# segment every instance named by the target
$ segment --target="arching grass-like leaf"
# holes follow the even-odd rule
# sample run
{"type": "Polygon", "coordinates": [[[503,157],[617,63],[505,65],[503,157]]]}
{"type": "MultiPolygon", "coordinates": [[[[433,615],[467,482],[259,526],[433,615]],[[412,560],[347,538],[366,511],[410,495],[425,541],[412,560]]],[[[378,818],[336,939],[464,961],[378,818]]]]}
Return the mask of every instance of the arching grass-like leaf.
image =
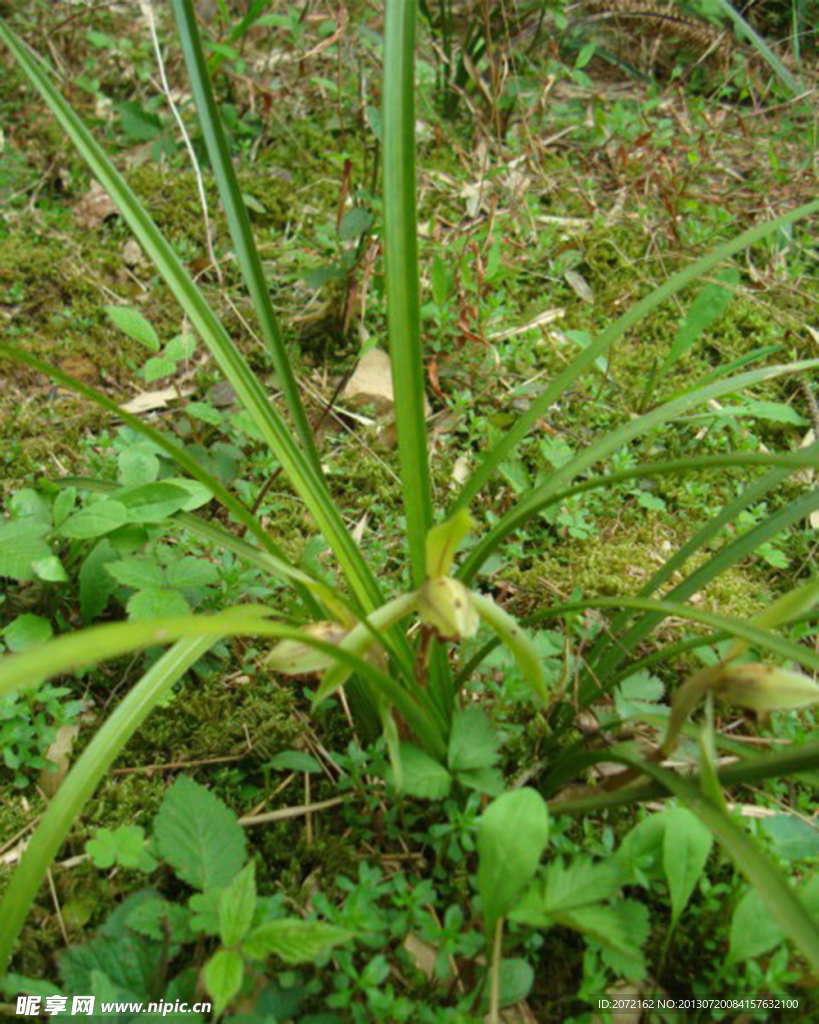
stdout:
{"type": "Polygon", "coordinates": [[[273,361],[278,380],[303,450],[316,473],[322,473],[311,426],[307,418],[270,295],[245,204],[211,88],[210,77],[201,44],[194,7],[190,0],[172,0],[171,7],[178,26],[181,45],[190,83],[211,165],[215,175],[237,257],[248,288],[259,323],[261,333],[273,361]]]}
{"type": "Polygon", "coordinates": [[[727,0],[713,0],[715,6],[730,19],[739,38],[749,41],[755,50],[774,72],[779,79],[795,96],[802,92],[800,85],[791,73],[763,39],[727,0]]]}
{"type": "Polygon", "coordinates": [[[690,782],[681,779],[674,773],[657,765],[644,763],[635,758],[622,755],[616,759],[636,770],[644,772],[656,780],[693,812],[726,850],[738,868],[746,877],[759,895],[767,911],[780,925],[785,933],[815,969],[819,969],[819,923],[791,888],[783,876],[747,833],[737,826],[734,821],[699,792],[690,782]]]}
{"type": "Polygon", "coordinates": [[[383,121],[384,137],[383,203],[387,310],[398,444],[413,584],[420,587],[426,572],[425,547],[427,535],[432,523],[432,503],[424,402],[425,394],[420,312],[415,167],[414,48],[416,4],[413,0],[392,0],[385,8],[383,121]]]}
{"type": "Polygon", "coordinates": [[[782,228],[819,211],[819,199],[750,229],[731,241],[722,245],[676,274],[632,307],[599,335],[595,341],[581,352],[567,369],[557,376],[520,417],[486,456],[467,482],[453,505],[453,510],[468,506],[502,462],[507,460],[535,424],[572,384],[580,378],[613,343],[666,300],[718,265],[722,261],[782,228]]]}
{"type": "MultiPolygon", "coordinates": [[[[755,527],[718,551],[706,562],[690,574],[666,595],[667,601],[685,600],[727,569],[755,551],[761,544],[819,508],[819,491],[813,490],[797,499],[764,520],[755,527]]],[[[750,502],[747,491],[715,517],[719,524],[711,522],[665,564],[639,592],[640,597],[653,592],[716,532],[716,526],[733,521],[750,502]]],[[[598,679],[608,680],[627,655],[656,625],[659,619],[650,613],[642,616],[613,644],[602,643],[605,653],[594,661],[595,650],[591,652],[591,670],[598,679]]],[[[747,489],[753,495],[764,493],[780,479],[779,471],[775,471],[747,489]]],[[[622,613],[615,618],[611,628],[612,632],[618,631],[629,619],[628,613],[622,613]]],[[[581,686],[582,700],[590,699],[594,688],[585,681],[581,686]]]]}
{"type": "Polygon", "coordinates": [[[210,636],[181,640],[158,660],[126,696],[91,741],[58,789],[31,839],[0,903],[0,973],[6,969],[29,909],[37,894],[49,867],[75,820],[121,750],[161,699],[184,674],[220,637],[212,632],[210,636]]]}
{"type": "Polygon", "coordinates": [[[305,457],[271,402],[264,387],[207,303],[173,250],[115,167],[82,122],[53,85],[43,64],[33,57],[7,25],[0,19],[0,36],[30,81],[40,93],[60,125],[112,199],[148,257],[152,260],[171,291],[202,338],[264,439],[281,463],[289,479],[311,512],[339,561],[358,599],[366,610],[382,604],[380,588],[334,504],[322,476],[305,457]]]}
{"type": "Polygon", "coordinates": [[[550,498],[579,474],[635,439],[682,414],[695,406],[752,386],[756,383],[819,366],[819,360],[809,360],[804,362],[756,369],[726,380],[717,381],[703,388],[697,388],[635,419],[629,421],[598,440],[570,461],[553,472],[544,483],[522,497],[473,550],[459,572],[458,577],[468,581],[502,540],[518,529],[530,518],[539,511],[550,498]]]}

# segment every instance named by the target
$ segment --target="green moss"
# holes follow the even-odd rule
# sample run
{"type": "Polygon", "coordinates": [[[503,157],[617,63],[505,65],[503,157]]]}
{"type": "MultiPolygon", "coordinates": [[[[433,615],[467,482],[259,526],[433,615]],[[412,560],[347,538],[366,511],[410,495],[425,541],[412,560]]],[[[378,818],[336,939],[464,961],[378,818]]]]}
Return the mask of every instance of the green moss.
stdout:
{"type": "MultiPolygon", "coordinates": [[[[620,532],[611,529],[590,540],[563,540],[554,549],[540,553],[529,568],[506,567],[498,577],[512,584],[515,592],[515,614],[532,614],[543,606],[543,593],[556,593],[567,597],[578,588],[586,598],[633,596],[674,552],[683,542],[669,528],[656,521],[639,527],[631,523],[620,532]]],[[[754,614],[769,598],[766,576],[755,567],[737,566],[724,572],[703,589],[696,602],[723,615],[745,619],[754,614]]],[[[709,557],[703,552],[690,560],[682,569],[686,577],[709,557]]],[[[677,574],[664,590],[679,583],[681,577],[677,574]]]]}

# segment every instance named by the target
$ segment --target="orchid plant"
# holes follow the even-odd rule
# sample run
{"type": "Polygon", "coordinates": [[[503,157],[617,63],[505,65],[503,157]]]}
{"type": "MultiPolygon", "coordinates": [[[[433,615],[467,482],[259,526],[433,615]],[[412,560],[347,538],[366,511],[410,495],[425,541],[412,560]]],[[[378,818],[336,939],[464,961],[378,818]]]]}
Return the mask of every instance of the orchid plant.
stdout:
{"type": "MultiPolygon", "coordinates": [[[[699,454],[592,476],[605,458],[700,405],[773,379],[814,369],[819,360],[760,367],[718,377],[675,396],[603,435],[521,497],[456,565],[458,547],[475,524],[480,494],[543,414],[621,337],[661,303],[759,240],[819,211],[817,201],[754,227],[688,265],[609,324],[538,396],[483,458],[449,509],[434,509],[425,418],[415,175],[414,67],[416,6],[413,0],[392,0],[387,4],[383,48],[383,221],[389,348],[393,374],[410,590],[390,599],[347,528],[330,492],[268,288],[213,93],[192,0],[171,0],[193,99],[228,223],[234,250],[257,314],[264,345],[281,385],[288,418],[277,408],[174,251],[106,154],[57,89],[48,66],[1,20],[0,38],[86,161],[180,304],[328,543],[345,582],[342,588],[289,561],[259,518],[177,442],[59,369],[3,342],[0,355],[38,370],[113,413],[162,449],[184,475],[202,484],[246,537],[180,508],[170,525],[221,547],[293,587],[304,613],[300,620],[285,622],[273,607],[245,603],[210,615],[182,615],[93,626],[4,659],[0,667],[0,695],[39,685],[48,677],[160,644],[168,648],[119,703],[76,762],[42,817],[0,905],[0,970],[7,965],[30,906],[72,824],[129,738],[199,658],[225,636],[251,635],[276,641],[266,658],[271,669],[284,675],[321,673],[314,700],[325,700],[345,686],[362,737],[385,733],[399,787],[407,757],[445,764],[465,685],[495,642],[511,649],[553,739],[552,787],[595,758],[617,759],[685,799],[714,829],[769,903],[785,909],[791,933],[815,965],[819,963],[819,928],[805,918],[787,882],[768,871],[763,857],[711,803],[707,807],[672,774],[628,750],[578,752],[573,725],[578,710],[612,690],[639,662],[622,665],[639,641],[667,616],[676,616],[818,672],[819,655],[771,631],[789,616],[748,624],[687,604],[686,598],[772,536],[819,506],[817,492],[800,496],[752,531],[701,563],[659,601],[654,596],[694,553],[703,552],[714,536],[787,476],[816,462],[816,446],[803,452],[699,454]],[[615,486],[623,480],[738,466],[763,467],[767,472],[705,526],[630,600],[585,599],[545,609],[534,621],[561,618],[593,607],[614,613],[610,633],[597,637],[575,695],[550,692],[528,631],[474,584],[485,561],[540,512],[586,490],[615,486]],[[496,636],[469,663],[463,660],[460,641],[475,637],[482,623],[496,636]]],[[[78,485],[99,494],[98,503],[127,521],[137,504],[131,491],[90,479],[78,485]]],[[[806,744],[799,762],[774,754],[765,761],[768,775],[819,766],[819,744],[806,744]]],[[[139,500],[171,495],[180,485],[161,480],[147,485],[139,500]]],[[[682,729],[695,700],[678,713],[674,728],[682,729]]],[[[769,698],[768,706],[790,706],[782,694],[769,698]]],[[[724,685],[726,673],[708,678],[711,687],[724,685]]],[[[815,604],[815,586],[798,607],[815,604]]],[[[766,680],[781,690],[781,677],[766,680]]]]}

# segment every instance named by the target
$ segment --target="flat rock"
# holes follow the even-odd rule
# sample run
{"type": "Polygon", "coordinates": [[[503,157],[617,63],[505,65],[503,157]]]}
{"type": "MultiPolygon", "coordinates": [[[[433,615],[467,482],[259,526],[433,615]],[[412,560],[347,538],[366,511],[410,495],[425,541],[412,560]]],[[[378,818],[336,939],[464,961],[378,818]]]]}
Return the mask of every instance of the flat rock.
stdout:
{"type": "Polygon", "coordinates": [[[341,397],[354,407],[358,408],[368,405],[374,405],[379,416],[390,412],[394,405],[394,393],[390,361],[388,354],[379,348],[373,348],[361,358],[353,374],[345,387],[341,397]]]}

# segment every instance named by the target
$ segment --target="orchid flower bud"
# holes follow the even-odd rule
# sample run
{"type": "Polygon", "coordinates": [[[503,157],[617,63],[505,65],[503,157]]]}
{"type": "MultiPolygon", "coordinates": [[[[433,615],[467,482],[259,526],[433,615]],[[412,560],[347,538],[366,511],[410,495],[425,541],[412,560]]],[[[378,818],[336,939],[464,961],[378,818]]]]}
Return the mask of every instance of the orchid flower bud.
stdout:
{"type": "MultiPolygon", "coordinates": [[[[306,675],[323,671],[331,666],[335,660],[331,655],[302,641],[293,639],[286,639],[281,641],[271,650],[266,659],[266,663],[276,671],[286,675],[306,675]]],[[[321,621],[305,627],[302,632],[306,635],[327,643],[338,645],[347,635],[348,631],[337,622],[321,621]]]]}
{"type": "Polygon", "coordinates": [[[453,578],[445,576],[427,580],[418,590],[418,611],[423,621],[434,629],[441,639],[454,641],[473,637],[478,631],[480,620],[469,589],[459,581],[453,578]]]}
{"type": "Polygon", "coordinates": [[[726,703],[756,711],[792,710],[806,708],[819,702],[819,684],[808,676],[771,665],[758,663],[725,665],[712,687],[714,694],[726,703]]]}

